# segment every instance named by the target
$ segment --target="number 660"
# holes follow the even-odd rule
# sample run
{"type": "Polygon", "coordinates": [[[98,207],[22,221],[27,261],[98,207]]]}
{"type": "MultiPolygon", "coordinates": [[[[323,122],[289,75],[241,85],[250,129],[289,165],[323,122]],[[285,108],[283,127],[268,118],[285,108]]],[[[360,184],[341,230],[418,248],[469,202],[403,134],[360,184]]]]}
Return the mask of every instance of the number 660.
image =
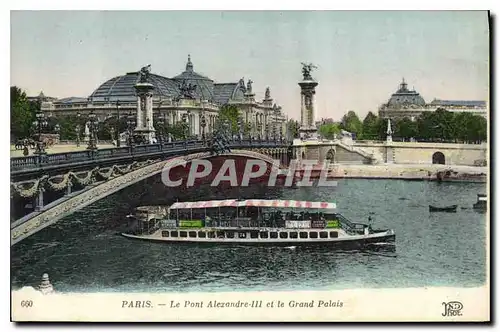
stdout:
{"type": "Polygon", "coordinates": [[[24,300],[22,301],[21,302],[21,307],[32,307],[33,305],[33,301],[29,300],[24,300]]]}

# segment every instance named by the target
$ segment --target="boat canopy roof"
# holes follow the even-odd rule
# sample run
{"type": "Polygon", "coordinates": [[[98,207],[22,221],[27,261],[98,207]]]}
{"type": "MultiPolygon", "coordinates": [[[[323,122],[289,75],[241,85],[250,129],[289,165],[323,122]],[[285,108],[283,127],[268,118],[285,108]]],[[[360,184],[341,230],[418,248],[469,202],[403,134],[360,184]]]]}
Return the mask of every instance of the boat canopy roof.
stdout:
{"type": "Polygon", "coordinates": [[[214,200],[208,201],[186,202],[177,202],[171,205],[170,209],[192,209],[205,208],[228,207],[259,207],[282,208],[295,208],[318,209],[322,209],[326,210],[331,209],[336,209],[336,204],[329,202],[295,201],[297,200],[261,200],[257,199],[251,200],[242,200],[231,199],[227,200],[214,200]]]}

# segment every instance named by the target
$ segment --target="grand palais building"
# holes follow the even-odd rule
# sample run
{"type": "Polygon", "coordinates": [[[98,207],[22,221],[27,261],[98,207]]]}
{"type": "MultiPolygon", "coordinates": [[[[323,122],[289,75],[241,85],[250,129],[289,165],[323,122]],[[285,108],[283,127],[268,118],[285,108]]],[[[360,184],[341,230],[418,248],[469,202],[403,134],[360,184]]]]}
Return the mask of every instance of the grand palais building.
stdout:
{"type": "MultiPolygon", "coordinates": [[[[219,83],[194,71],[193,63],[189,55],[184,72],[172,78],[168,78],[151,72],[148,76],[148,83],[154,84],[153,97],[153,104],[154,122],[161,116],[165,123],[172,125],[184,120],[188,125],[190,135],[201,137],[203,128],[201,119],[205,119],[205,134],[213,130],[218,113],[222,106],[227,104],[236,106],[241,112],[242,120],[251,130],[251,134],[255,137],[259,136],[264,137],[273,133],[285,135],[286,119],[280,106],[273,102],[268,86],[262,100],[258,100],[253,92],[252,80],[245,82],[243,78],[236,82],[226,83],[219,83]]],[[[40,95],[42,103],[42,111],[49,116],[65,116],[78,114],[85,116],[94,111],[100,122],[112,117],[123,117],[137,114],[137,96],[135,86],[140,77],[140,71],[134,71],[110,79],[101,84],[88,98],[71,97],[60,99],[50,98],[40,95]]]]}

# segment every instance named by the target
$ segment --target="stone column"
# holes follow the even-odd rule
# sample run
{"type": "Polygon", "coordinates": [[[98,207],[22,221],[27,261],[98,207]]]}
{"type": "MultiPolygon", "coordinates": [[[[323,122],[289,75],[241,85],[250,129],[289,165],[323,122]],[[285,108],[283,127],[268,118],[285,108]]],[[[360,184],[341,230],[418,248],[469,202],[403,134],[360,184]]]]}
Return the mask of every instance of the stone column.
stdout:
{"type": "Polygon", "coordinates": [[[155,88],[152,84],[148,83],[137,83],[135,87],[137,95],[137,125],[135,131],[136,134],[142,135],[148,144],[155,137],[155,133],[153,121],[153,109],[152,92],[155,88]]]}
{"type": "Polygon", "coordinates": [[[137,98],[137,102],[136,119],[136,128],[142,128],[142,116],[141,112],[142,108],[141,103],[141,98],[138,94],[137,98]]]}
{"type": "Polygon", "coordinates": [[[311,79],[309,80],[304,80],[298,83],[301,88],[301,125],[299,131],[301,138],[311,137],[312,138],[317,138],[317,129],[315,123],[315,88],[319,83],[311,79]]]}

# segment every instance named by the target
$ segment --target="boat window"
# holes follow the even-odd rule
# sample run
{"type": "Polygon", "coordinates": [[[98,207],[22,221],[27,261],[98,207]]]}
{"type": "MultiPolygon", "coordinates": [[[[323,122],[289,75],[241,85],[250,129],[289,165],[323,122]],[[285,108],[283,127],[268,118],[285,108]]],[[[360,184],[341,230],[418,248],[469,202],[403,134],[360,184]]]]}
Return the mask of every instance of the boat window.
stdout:
{"type": "Polygon", "coordinates": [[[176,231],[171,231],[171,237],[178,237],[178,232],[176,231]]]}
{"type": "Polygon", "coordinates": [[[206,237],[206,233],[202,231],[199,231],[198,233],[198,237],[201,238],[205,238],[206,237]]]}
{"type": "Polygon", "coordinates": [[[334,231],[331,231],[330,234],[330,238],[338,238],[338,232],[334,231]]]}
{"type": "Polygon", "coordinates": [[[239,232],[238,235],[239,238],[242,239],[246,238],[246,232],[239,232]]]}
{"type": "Polygon", "coordinates": [[[190,231],[189,233],[189,237],[196,238],[197,236],[197,232],[195,231],[190,231]]]}
{"type": "Polygon", "coordinates": [[[207,233],[208,236],[206,237],[211,238],[215,238],[215,232],[211,231],[207,233]]]}
{"type": "Polygon", "coordinates": [[[179,233],[180,237],[187,237],[187,232],[185,231],[180,231],[179,233]]]}
{"type": "Polygon", "coordinates": [[[223,231],[218,231],[217,234],[217,238],[225,238],[225,235],[223,231]]]}
{"type": "Polygon", "coordinates": [[[296,232],[290,232],[289,235],[290,233],[290,238],[295,239],[299,238],[298,237],[298,233],[296,232]]]}
{"type": "Polygon", "coordinates": [[[169,231],[162,231],[162,237],[169,237],[169,231]]]}
{"type": "Polygon", "coordinates": [[[234,238],[234,232],[226,232],[226,237],[229,238],[234,238]]]}
{"type": "Polygon", "coordinates": [[[257,238],[258,238],[259,232],[255,231],[251,231],[253,232],[250,232],[250,238],[254,239],[257,238]]]}
{"type": "Polygon", "coordinates": [[[288,237],[288,233],[286,232],[280,232],[280,238],[283,239],[287,239],[288,237]]]}
{"type": "Polygon", "coordinates": [[[320,232],[320,238],[328,238],[328,232],[324,231],[320,232]]]}
{"type": "Polygon", "coordinates": [[[318,233],[316,232],[310,232],[309,234],[310,238],[316,239],[317,237],[318,239],[318,233]]]}
{"type": "Polygon", "coordinates": [[[303,239],[307,239],[308,237],[308,233],[306,232],[300,232],[300,238],[303,239]]]}
{"type": "Polygon", "coordinates": [[[278,233],[276,232],[270,232],[270,238],[276,239],[277,237],[278,239],[278,233]]]}
{"type": "Polygon", "coordinates": [[[265,232],[260,232],[260,238],[268,239],[267,238],[269,237],[268,232],[264,231],[265,232]]]}

